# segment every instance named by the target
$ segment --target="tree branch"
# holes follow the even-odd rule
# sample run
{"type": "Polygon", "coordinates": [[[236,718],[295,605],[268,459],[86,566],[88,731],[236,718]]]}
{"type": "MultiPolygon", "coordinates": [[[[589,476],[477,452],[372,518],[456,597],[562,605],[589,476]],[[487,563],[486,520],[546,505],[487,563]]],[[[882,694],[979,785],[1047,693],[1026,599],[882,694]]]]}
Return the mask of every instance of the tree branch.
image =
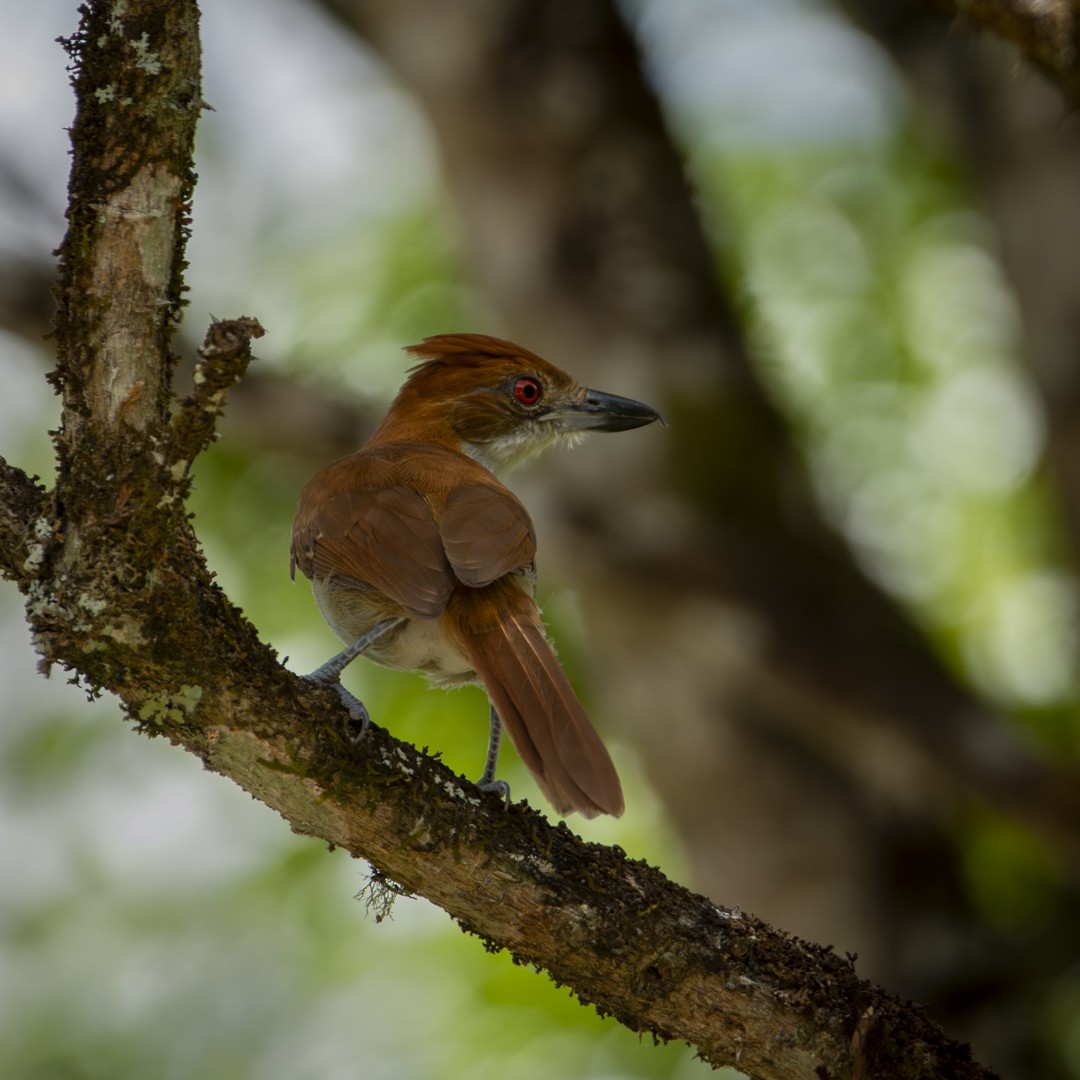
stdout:
{"type": "Polygon", "coordinates": [[[630,860],[618,849],[588,844],[520,804],[503,813],[497,798],[479,796],[471,784],[377,728],[356,752],[327,731],[282,714],[273,728],[234,711],[209,719],[203,706],[205,760],[286,816],[295,829],[316,835],[367,859],[408,890],[421,893],[493,947],[510,949],[517,961],[543,967],[553,979],[633,1030],[690,1041],[711,1064],[735,1064],[750,1076],[808,1077],[853,1075],[852,1038],[869,1067],[863,1075],[989,1077],[965,1049],[949,1042],[919,1009],[891,999],[856,976],[849,961],[773,930],[754,918],[718,906],[668,881],[657,869],[630,860]]]}
{"type": "MultiPolygon", "coordinates": [[[[0,456],[0,576],[25,584],[33,570],[32,564],[37,557],[33,543],[35,526],[46,505],[47,492],[21,470],[7,463],[4,458],[0,456]]],[[[39,535],[38,540],[46,539],[39,535]]]]}
{"type": "Polygon", "coordinates": [[[851,963],[688,892],[617,849],[589,845],[520,805],[507,810],[431,758],[374,728],[359,748],[311,716],[345,717],[335,694],[288,673],[211,580],[183,511],[187,464],[209,436],[228,387],[242,372],[259,325],[251,318],[215,324],[195,390],[170,422],[170,335],[179,309],[194,126],[199,108],[197,10],[192,0],[90,0],[72,47],[78,99],[68,232],[62,250],[56,384],[64,397],[57,484],[48,496],[14,467],[0,468],[0,566],[29,595],[28,614],[44,664],[61,663],[96,689],[111,690],[146,734],[166,736],[282,814],[294,830],[346,848],[404,886],[429,898],[493,947],[507,948],[634,1030],[690,1041],[711,1064],[734,1064],[753,1077],[869,1076],[986,1078],[991,1075],[920,1013],[856,977],[851,963]]]}
{"type": "Polygon", "coordinates": [[[226,393],[242,379],[252,358],[250,348],[251,339],[262,337],[265,332],[257,320],[248,316],[233,320],[212,322],[199,352],[200,360],[195,369],[193,393],[182,402],[172,427],[167,463],[170,476],[186,475],[194,459],[213,440],[215,425],[223,412],[226,393]]]}

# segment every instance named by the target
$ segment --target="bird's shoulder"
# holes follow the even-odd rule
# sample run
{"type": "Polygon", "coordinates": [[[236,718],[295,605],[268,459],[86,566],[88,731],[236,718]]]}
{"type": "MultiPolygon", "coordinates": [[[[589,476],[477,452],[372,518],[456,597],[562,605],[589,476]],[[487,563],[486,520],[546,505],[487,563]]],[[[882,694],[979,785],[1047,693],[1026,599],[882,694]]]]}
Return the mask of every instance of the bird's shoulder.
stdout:
{"type": "Polygon", "coordinates": [[[440,606],[455,580],[472,587],[483,586],[510,572],[534,573],[535,533],[530,516],[516,496],[482,465],[460,452],[433,444],[396,442],[365,448],[325,468],[302,491],[293,525],[292,561],[307,577],[331,574],[355,578],[385,590],[394,582],[415,578],[427,602],[412,605],[417,611],[440,606]]]}

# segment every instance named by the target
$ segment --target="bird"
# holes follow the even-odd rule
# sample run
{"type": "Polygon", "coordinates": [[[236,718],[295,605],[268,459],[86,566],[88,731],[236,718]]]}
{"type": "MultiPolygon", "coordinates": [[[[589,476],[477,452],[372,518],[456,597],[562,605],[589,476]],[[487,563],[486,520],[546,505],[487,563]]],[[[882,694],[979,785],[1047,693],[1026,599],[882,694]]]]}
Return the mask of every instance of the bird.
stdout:
{"type": "Polygon", "coordinates": [[[504,729],[546,799],[560,815],[622,815],[625,801],[614,763],[565,675],[545,630],[536,601],[536,530],[526,508],[503,482],[509,471],[554,443],[574,444],[586,432],[627,430],[664,420],[655,409],[638,401],[584,387],[559,368],[519,345],[483,334],[457,333],[428,337],[404,350],[417,360],[382,421],[360,449],[319,471],[300,492],[292,530],[290,572],[310,579],[315,602],[329,626],[348,647],[305,678],[335,687],[364,731],[370,722],[365,706],[340,685],[341,672],[358,655],[390,668],[421,673],[436,687],[481,683],[490,703],[488,752],[478,788],[498,793],[510,806],[509,784],[494,775],[504,729]]]}

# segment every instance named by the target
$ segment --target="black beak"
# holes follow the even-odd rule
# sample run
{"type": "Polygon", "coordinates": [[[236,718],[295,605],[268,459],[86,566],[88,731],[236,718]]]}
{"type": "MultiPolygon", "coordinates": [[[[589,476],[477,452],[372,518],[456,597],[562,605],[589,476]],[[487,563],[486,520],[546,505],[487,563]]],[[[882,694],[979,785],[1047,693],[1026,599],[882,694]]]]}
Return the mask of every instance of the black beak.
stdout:
{"type": "Polygon", "coordinates": [[[663,417],[650,406],[635,400],[587,388],[584,400],[565,406],[558,410],[557,420],[567,430],[615,432],[632,429],[658,421],[666,427],[663,417]]]}

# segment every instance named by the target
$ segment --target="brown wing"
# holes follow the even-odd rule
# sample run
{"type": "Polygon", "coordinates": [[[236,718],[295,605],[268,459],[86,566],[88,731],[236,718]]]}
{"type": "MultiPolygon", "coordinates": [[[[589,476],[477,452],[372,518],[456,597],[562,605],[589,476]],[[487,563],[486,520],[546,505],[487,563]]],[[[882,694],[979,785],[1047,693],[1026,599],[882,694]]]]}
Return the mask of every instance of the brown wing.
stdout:
{"type": "Polygon", "coordinates": [[[455,581],[430,506],[418,493],[401,486],[370,489],[346,489],[331,495],[323,491],[316,504],[303,491],[293,527],[292,562],[308,577],[343,577],[381,591],[414,617],[435,618],[443,611],[455,581]]]}
{"type": "Polygon", "coordinates": [[[470,587],[482,587],[508,573],[533,569],[536,548],[535,533],[531,519],[520,501],[504,488],[480,484],[465,484],[453,490],[447,499],[439,525],[439,530],[447,558],[459,580],[470,587]]]}

